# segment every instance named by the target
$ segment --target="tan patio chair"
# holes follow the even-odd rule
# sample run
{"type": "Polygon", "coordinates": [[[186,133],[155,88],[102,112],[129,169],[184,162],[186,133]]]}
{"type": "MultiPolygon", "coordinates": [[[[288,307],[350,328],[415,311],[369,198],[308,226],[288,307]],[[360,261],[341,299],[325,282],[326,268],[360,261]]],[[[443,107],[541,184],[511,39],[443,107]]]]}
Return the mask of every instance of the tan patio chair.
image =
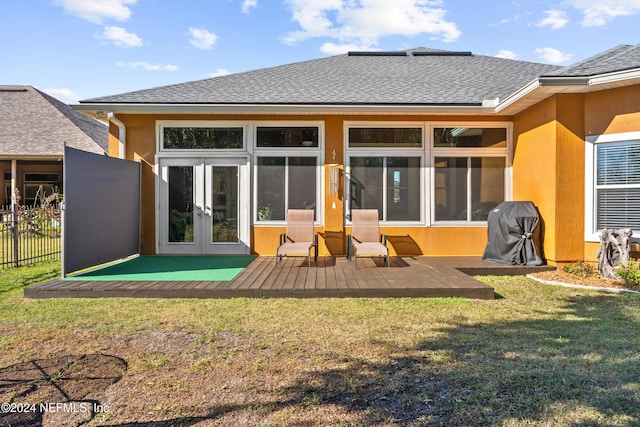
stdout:
{"type": "Polygon", "coordinates": [[[311,266],[311,252],[314,248],[314,260],[317,261],[318,248],[317,241],[317,234],[314,233],[314,210],[296,209],[289,209],[287,217],[287,232],[280,235],[280,243],[276,253],[276,269],[279,260],[281,261],[283,257],[308,257],[308,265],[311,266]]]}
{"type": "Polygon", "coordinates": [[[390,259],[388,247],[386,246],[387,236],[380,233],[379,228],[378,213],[378,209],[355,209],[351,211],[352,229],[352,233],[348,237],[348,243],[349,259],[354,258],[354,263],[357,269],[357,257],[381,257],[386,259],[388,269],[390,266],[390,259]]]}

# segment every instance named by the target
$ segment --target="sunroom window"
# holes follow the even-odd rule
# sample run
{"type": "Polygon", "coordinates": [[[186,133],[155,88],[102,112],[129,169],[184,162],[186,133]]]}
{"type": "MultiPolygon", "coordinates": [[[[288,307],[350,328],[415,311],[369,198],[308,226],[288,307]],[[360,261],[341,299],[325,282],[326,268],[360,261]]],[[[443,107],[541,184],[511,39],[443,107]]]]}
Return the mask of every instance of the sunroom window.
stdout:
{"type": "Polygon", "coordinates": [[[630,228],[636,231],[640,230],[640,140],[621,141],[596,144],[595,169],[596,174],[595,183],[595,201],[596,229],[601,230],[605,228],[611,229],[630,228]]]}
{"type": "Polygon", "coordinates": [[[244,128],[240,127],[163,127],[163,133],[162,148],[170,150],[178,149],[187,150],[220,149],[242,149],[244,142],[244,128]]]}
{"type": "Polygon", "coordinates": [[[349,201],[349,209],[377,209],[381,221],[421,221],[421,157],[387,156],[351,156],[350,160],[349,201]]]}
{"type": "Polygon", "coordinates": [[[491,210],[505,199],[505,157],[434,157],[434,221],[486,221],[491,210]]]}

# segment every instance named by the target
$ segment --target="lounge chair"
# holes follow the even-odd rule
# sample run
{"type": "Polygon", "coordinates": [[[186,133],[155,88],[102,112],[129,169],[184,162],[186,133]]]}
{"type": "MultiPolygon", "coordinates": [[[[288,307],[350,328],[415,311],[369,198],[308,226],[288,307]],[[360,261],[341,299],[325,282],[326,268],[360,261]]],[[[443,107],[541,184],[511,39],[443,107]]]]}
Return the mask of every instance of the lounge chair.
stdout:
{"type": "Polygon", "coordinates": [[[352,233],[348,237],[348,251],[349,259],[354,258],[354,263],[357,269],[357,257],[381,257],[385,259],[389,269],[390,265],[390,259],[388,247],[386,246],[387,236],[380,233],[379,228],[378,213],[378,209],[355,209],[351,211],[352,219],[352,233]]]}
{"type": "Polygon", "coordinates": [[[311,252],[314,248],[314,260],[317,261],[318,248],[317,241],[317,234],[314,233],[314,210],[296,209],[289,209],[287,217],[287,232],[280,235],[280,239],[279,246],[276,253],[276,269],[279,260],[281,261],[283,257],[308,257],[308,265],[311,266],[311,252]]]}

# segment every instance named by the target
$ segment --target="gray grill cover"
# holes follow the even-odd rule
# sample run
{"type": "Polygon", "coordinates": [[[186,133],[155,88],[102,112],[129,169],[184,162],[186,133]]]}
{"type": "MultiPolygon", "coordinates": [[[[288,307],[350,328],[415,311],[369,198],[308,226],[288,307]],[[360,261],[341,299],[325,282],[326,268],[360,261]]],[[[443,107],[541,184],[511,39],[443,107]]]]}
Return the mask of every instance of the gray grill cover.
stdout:
{"type": "Polygon", "coordinates": [[[481,260],[516,265],[524,265],[535,266],[543,264],[543,259],[538,255],[540,246],[540,229],[539,224],[540,220],[537,209],[532,202],[528,201],[517,202],[509,201],[500,204],[489,213],[488,220],[488,242],[481,260]]]}

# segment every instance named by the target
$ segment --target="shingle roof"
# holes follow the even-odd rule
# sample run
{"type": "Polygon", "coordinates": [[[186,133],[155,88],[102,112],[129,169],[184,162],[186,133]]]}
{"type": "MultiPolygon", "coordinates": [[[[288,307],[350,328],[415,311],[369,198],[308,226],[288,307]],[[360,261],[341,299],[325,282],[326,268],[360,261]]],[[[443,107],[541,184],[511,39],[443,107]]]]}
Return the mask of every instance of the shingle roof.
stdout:
{"type": "Polygon", "coordinates": [[[179,84],[85,100],[81,103],[148,104],[270,104],[331,105],[481,105],[483,101],[506,97],[544,73],[551,73],[560,67],[550,65],[486,56],[419,48],[397,53],[368,53],[340,55],[179,84]]]}
{"type": "Polygon", "coordinates": [[[579,62],[547,74],[549,76],[572,77],[587,77],[596,75],[635,69],[640,69],[640,44],[636,45],[620,45],[591,57],[579,62]]]}
{"type": "Polygon", "coordinates": [[[65,141],[71,147],[102,154],[107,148],[108,144],[108,127],[104,124],[85,115],[77,112],[67,105],[52,97],[30,86],[24,85],[0,85],[0,156],[5,157],[26,156],[30,157],[47,156],[62,156],[65,141]]]}

